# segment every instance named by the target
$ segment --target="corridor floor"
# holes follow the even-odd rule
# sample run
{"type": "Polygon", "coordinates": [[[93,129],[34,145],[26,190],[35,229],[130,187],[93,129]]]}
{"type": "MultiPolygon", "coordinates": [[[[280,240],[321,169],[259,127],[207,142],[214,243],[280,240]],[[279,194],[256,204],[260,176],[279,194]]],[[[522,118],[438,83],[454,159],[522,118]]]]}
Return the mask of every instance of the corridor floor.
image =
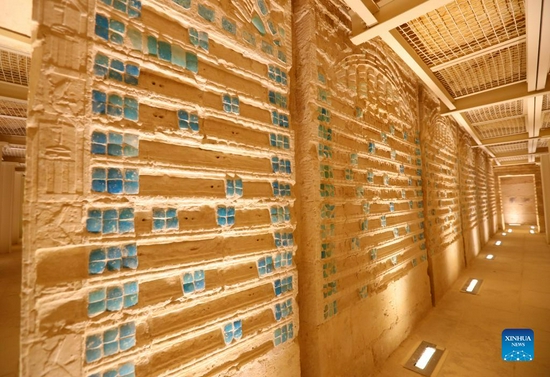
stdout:
{"type": "Polygon", "coordinates": [[[489,241],[469,268],[465,269],[459,278],[438,304],[391,356],[386,362],[377,377],[417,377],[421,375],[406,369],[402,366],[422,339],[447,349],[443,359],[433,376],[442,377],[550,377],[550,247],[546,243],[544,234],[529,234],[529,227],[520,227],[510,227],[514,230],[503,237],[500,231],[489,241]],[[535,346],[535,356],[533,362],[504,362],[501,357],[501,332],[508,328],[529,328],[534,330],[535,346]],[[484,280],[478,295],[465,294],[459,291],[469,277],[484,280]],[[486,254],[494,254],[495,260],[485,260],[486,254]],[[494,244],[497,240],[503,241],[499,247],[494,244]]]}
{"type": "Polygon", "coordinates": [[[21,270],[21,250],[16,250],[8,254],[0,254],[0,377],[18,377],[19,347],[20,315],[21,270]]]}

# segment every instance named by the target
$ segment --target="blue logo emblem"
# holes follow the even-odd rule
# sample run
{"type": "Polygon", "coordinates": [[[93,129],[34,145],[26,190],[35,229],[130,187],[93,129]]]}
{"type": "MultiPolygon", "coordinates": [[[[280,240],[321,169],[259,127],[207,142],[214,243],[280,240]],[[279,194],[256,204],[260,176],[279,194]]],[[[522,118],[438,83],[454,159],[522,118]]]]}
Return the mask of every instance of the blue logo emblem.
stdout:
{"type": "Polygon", "coordinates": [[[502,359],[506,361],[516,361],[514,362],[523,361],[532,361],[534,358],[534,333],[532,329],[505,329],[502,333],[502,359]]]}

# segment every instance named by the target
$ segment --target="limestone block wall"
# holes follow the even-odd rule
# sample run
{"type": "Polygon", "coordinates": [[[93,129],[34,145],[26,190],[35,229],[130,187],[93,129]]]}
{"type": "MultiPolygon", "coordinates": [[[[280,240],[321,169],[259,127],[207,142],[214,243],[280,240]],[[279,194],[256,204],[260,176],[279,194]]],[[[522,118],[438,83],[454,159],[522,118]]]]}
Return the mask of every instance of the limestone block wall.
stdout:
{"type": "Polygon", "coordinates": [[[500,177],[500,183],[503,207],[504,222],[510,224],[519,223],[529,225],[537,225],[536,201],[535,188],[535,181],[533,175],[526,176],[506,177],[500,177]]]}
{"type": "Polygon", "coordinates": [[[458,143],[459,131],[458,126],[453,120],[440,115],[439,101],[425,88],[421,89],[421,138],[424,175],[426,226],[426,241],[433,300],[435,304],[454,282],[464,267],[464,256],[460,210],[460,187],[458,157],[459,147],[458,143]]]}
{"type": "Polygon", "coordinates": [[[295,30],[296,112],[293,119],[297,125],[297,183],[301,189],[299,201],[300,217],[298,225],[300,293],[300,341],[302,360],[302,377],[373,375],[376,367],[399,345],[414,325],[431,306],[424,228],[422,178],[422,158],[418,120],[418,87],[414,76],[385,45],[376,42],[357,48],[348,41],[351,23],[342,2],[300,0],[295,2],[295,30]]]}
{"type": "Polygon", "coordinates": [[[543,199],[542,182],[540,167],[536,165],[520,165],[516,166],[500,166],[494,167],[495,183],[497,198],[497,203],[499,219],[499,228],[503,229],[505,227],[502,198],[502,190],[499,177],[529,175],[534,176],[536,209],[538,226],[539,232],[545,232],[545,215],[543,199]]]}
{"type": "Polygon", "coordinates": [[[464,250],[466,258],[466,263],[471,262],[479,252],[482,246],[479,229],[479,217],[477,209],[477,202],[476,167],[476,158],[474,149],[472,148],[475,144],[469,135],[463,130],[459,130],[459,168],[460,194],[461,212],[464,246],[464,250]]]}
{"type": "Polygon", "coordinates": [[[497,195],[495,177],[494,169],[493,165],[489,159],[486,159],[486,165],[487,167],[486,174],[488,193],[487,192],[488,198],[489,221],[490,227],[490,234],[492,235],[498,231],[498,226],[499,222],[498,218],[497,195]]]}
{"type": "Polygon", "coordinates": [[[295,129],[289,113],[289,72],[292,60],[291,1],[137,0],[34,0],[34,46],[27,148],[28,171],[25,191],[22,351],[22,376],[189,376],[299,376],[298,320],[295,227],[295,129]]]}
{"type": "Polygon", "coordinates": [[[480,241],[482,246],[488,241],[491,235],[490,225],[489,202],[489,193],[487,175],[488,177],[487,164],[487,154],[479,148],[475,148],[476,168],[476,201],[477,203],[476,208],[478,215],[480,241]]]}

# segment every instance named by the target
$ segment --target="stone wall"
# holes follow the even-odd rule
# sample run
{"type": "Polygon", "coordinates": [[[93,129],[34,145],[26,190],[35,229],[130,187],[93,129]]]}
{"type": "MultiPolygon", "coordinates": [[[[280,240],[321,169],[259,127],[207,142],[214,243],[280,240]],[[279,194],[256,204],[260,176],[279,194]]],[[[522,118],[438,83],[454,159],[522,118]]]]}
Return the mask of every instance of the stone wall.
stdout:
{"type": "Polygon", "coordinates": [[[470,263],[479,252],[482,246],[480,238],[479,227],[479,218],[477,210],[476,160],[475,150],[472,148],[475,144],[469,135],[464,131],[460,129],[459,136],[459,159],[460,173],[459,177],[460,181],[460,192],[461,212],[463,232],[464,248],[466,263],[470,263]]]}
{"type": "Polygon", "coordinates": [[[358,48],[349,42],[351,20],[340,0],[227,0],[153,0],[142,3],[137,0],[34,0],[35,28],[29,122],[25,207],[22,360],[22,376],[82,376],[105,377],[110,375],[163,376],[324,377],[371,376],[450,286],[464,266],[464,252],[473,258],[481,245],[477,222],[489,220],[489,180],[476,192],[485,157],[474,153],[471,139],[451,121],[441,117],[438,101],[418,84],[417,78],[387,46],[377,39],[358,48]],[[478,202],[486,207],[483,214],[477,214],[478,202]]]}
{"type": "Polygon", "coordinates": [[[500,166],[494,167],[496,194],[497,192],[497,202],[499,222],[499,228],[503,230],[505,226],[504,222],[504,218],[502,198],[502,192],[499,177],[512,176],[532,175],[534,177],[535,189],[536,210],[537,214],[538,228],[540,232],[545,232],[545,217],[542,186],[542,180],[540,168],[538,165],[518,165],[516,166],[500,166]]]}
{"type": "Polygon", "coordinates": [[[424,228],[424,216],[422,182],[422,155],[420,145],[417,81],[414,76],[386,45],[376,42],[356,47],[349,42],[350,19],[339,2],[302,0],[295,2],[295,67],[297,74],[297,97],[295,121],[298,125],[297,149],[300,218],[298,226],[299,250],[298,266],[300,279],[302,376],[369,376],[400,343],[431,306],[424,228]]]}
{"type": "Polygon", "coordinates": [[[429,268],[432,291],[432,300],[436,303],[454,282],[464,267],[464,256],[460,210],[460,185],[458,159],[459,148],[459,129],[457,124],[449,118],[440,116],[439,101],[427,89],[422,88],[420,100],[422,114],[421,119],[421,137],[424,167],[424,179],[426,211],[426,231],[429,268]]]}
{"type": "Polygon", "coordinates": [[[525,175],[527,176],[504,177],[500,177],[500,188],[502,201],[504,220],[505,224],[516,224],[537,225],[537,214],[535,190],[535,180],[533,175],[525,175]]]}
{"type": "Polygon", "coordinates": [[[289,112],[289,73],[292,57],[291,1],[260,1],[156,0],[150,1],[36,0],[34,6],[35,31],[28,136],[24,255],[22,376],[87,376],[126,375],[135,370],[136,376],[229,376],[295,376],[299,374],[297,275],[294,261],[295,193],[294,127],[289,112]]]}

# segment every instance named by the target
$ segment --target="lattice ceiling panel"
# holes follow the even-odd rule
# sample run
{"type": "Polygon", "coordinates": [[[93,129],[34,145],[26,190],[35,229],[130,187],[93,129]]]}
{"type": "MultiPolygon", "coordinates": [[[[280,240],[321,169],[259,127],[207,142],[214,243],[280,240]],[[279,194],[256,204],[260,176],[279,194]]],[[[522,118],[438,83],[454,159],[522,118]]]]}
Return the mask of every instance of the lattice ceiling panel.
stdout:
{"type": "Polygon", "coordinates": [[[483,55],[446,68],[434,73],[450,93],[455,98],[494,88],[502,85],[511,84],[526,79],[526,43],[521,43],[483,55]]]}
{"type": "Polygon", "coordinates": [[[8,118],[0,116],[0,134],[18,136],[26,136],[26,119],[18,119],[8,118]]]}
{"type": "Polygon", "coordinates": [[[27,104],[13,101],[5,100],[0,100],[0,115],[15,117],[26,118],[27,116],[27,104]]]}
{"type": "Polygon", "coordinates": [[[505,144],[489,147],[489,148],[492,152],[497,154],[502,153],[519,152],[523,152],[527,153],[528,143],[526,142],[520,142],[516,143],[505,144]]]}
{"type": "Polygon", "coordinates": [[[518,100],[516,101],[512,101],[497,105],[493,106],[470,111],[463,114],[468,121],[473,124],[477,123],[481,123],[494,121],[500,119],[514,117],[523,115],[523,100],[518,100]]]}
{"type": "Polygon", "coordinates": [[[0,81],[3,81],[24,86],[28,86],[28,80],[30,68],[30,57],[10,52],[4,50],[0,50],[0,81]]]}
{"type": "Polygon", "coordinates": [[[512,118],[490,123],[486,123],[478,126],[474,126],[477,132],[478,132],[482,139],[484,139],[520,134],[526,132],[525,123],[525,118],[523,115],[522,117],[512,118]]]}
{"type": "Polygon", "coordinates": [[[26,135],[27,104],[14,101],[4,100],[0,100],[0,134],[22,136],[26,135]]]}
{"type": "Polygon", "coordinates": [[[528,162],[528,158],[525,156],[513,156],[515,157],[510,157],[498,158],[498,161],[504,164],[509,164],[511,165],[519,163],[526,163],[528,162]]]}
{"type": "Polygon", "coordinates": [[[548,94],[545,94],[543,97],[543,111],[548,110],[550,110],[550,98],[548,94]]]}
{"type": "Polygon", "coordinates": [[[431,67],[462,57],[499,43],[507,41],[525,34],[525,12],[523,0],[457,0],[449,4],[437,9],[398,28],[401,34],[415,50],[427,65],[431,67]]]}

